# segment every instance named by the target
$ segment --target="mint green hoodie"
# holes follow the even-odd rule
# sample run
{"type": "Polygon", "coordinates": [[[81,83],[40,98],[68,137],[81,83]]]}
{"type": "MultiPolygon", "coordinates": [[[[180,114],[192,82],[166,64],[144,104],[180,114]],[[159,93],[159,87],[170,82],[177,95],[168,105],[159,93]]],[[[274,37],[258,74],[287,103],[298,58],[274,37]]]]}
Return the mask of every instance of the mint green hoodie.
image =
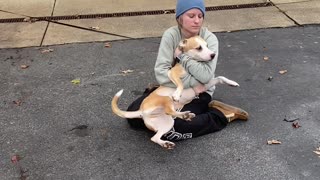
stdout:
{"type": "MultiPolygon", "coordinates": [[[[212,61],[204,62],[198,62],[185,55],[186,56],[182,56],[181,64],[186,70],[188,72],[186,76],[182,78],[183,83],[185,88],[190,88],[195,86],[199,84],[199,83],[206,84],[214,77],[218,55],[218,40],[216,36],[206,28],[202,27],[199,36],[203,38],[207,43],[209,49],[213,51],[216,55],[212,61]]],[[[161,41],[157,58],[154,69],[156,78],[159,84],[164,86],[171,87],[176,87],[170,80],[168,77],[168,72],[172,66],[173,62],[173,57],[175,50],[178,46],[179,43],[183,38],[178,26],[174,26],[166,30],[163,35],[161,41]]],[[[212,96],[214,89],[214,87],[206,91],[212,96]]]]}

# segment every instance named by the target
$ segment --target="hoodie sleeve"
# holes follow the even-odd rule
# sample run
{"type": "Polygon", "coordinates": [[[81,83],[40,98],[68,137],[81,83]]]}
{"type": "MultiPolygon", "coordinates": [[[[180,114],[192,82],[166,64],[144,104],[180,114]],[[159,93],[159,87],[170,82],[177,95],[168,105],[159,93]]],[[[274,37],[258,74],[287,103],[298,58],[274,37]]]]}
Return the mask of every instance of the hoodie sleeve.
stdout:
{"type": "Polygon", "coordinates": [[[172,35],[168,33],[165,33],[162,37],[160,44],[160,45],[157,58],[154,69],[156,79],[160,85],[163,85],[171,87],[175,87],[168,77],[168,71],[171,69],[173,61],[174,47],[173,37],[169,37],[172,36],[172,35]]]}

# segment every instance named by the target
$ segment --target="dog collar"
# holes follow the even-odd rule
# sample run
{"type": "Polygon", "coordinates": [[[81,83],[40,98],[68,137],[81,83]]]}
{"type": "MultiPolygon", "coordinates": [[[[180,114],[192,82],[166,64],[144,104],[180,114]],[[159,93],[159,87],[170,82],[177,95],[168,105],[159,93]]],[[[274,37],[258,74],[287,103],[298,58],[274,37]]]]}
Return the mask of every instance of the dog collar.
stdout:
{"type": "Polygon", "coordinates": [[[180,63],[180,61],[181,61],[179,57],[177,56],[175,59],[175,63],[180,63]]]}
{"type": "Polygon", "coordinates": [[[181,54],[176,57],[175,60],[176,63],[180,63],[184,54],[181,53],[181,54]]]}

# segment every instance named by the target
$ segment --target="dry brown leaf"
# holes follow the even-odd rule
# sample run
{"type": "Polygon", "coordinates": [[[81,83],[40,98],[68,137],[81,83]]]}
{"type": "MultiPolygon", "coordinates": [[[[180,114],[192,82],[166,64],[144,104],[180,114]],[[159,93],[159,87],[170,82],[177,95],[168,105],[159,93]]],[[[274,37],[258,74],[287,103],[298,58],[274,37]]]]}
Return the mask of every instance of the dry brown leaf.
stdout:
{"type": "Polygon", "coordinates": [[[287,70],[280,70],[279,72],[280,74],[284,74],[288,72],[287,70]]]}
{"type": "Polygon", "coordinates": [[[35,22],[39,20],[40,19],[35,18],[27,17],[22,20],[25,22],[34,23],[35,22]]]}
{"type": "Polygon", "coordinates": [[[31,20],[31,18],[29,17],[27,17],[22,20],[25,22],[30,22],[31,20]]]}
{"type": "Polygon", "coordinates": [[[44,49],[40,52],[43,53],[47,53],[55,51],[54,50],[50,48],[46,49],[44,49]]]}
{"type": "Polygon", "coordinates": [[[18,160],[19,162],[22,158],[18,155],[13,155],[11,158],[11,162],[14,164],[18,163],[18,160]]]}
{"type": "Polygon", "coordinates": [[[89,27],[94,30],[99,30],[101,28],[97,26],[93,26],[95,27],[89,27]]]}
{"type": "Polygon", "coordinates": [[[107,48],[110,48],[111,47],[111,43],[107,42],[107,44],[106,42],[104,46],[107,48]]]}
{"type": "Polygon", "coordinates": [[[31,18],[31,23],[33,23],[37,21],[39,21],[39,19],[35,18],[31,18]]]}
{"type": "Polygon", "coordinates": [[[292,124],[293,128],[297,128],[301,127],[299,123],[297,122],[293,122],[292,124]]]}
{"type": "Polygon", "coordinates": [[[22,69],[26,69],[30,66],[28,65],[21,65],[20,68],[22,69]]]}
{"type": "Polygon", "coordinates": [[[12,102],[18,106],[19,106],[23,103],[22,102],[21,100],[16,100],[12,102]]]}
{"type": "Polygon", "coordinates": [[[266,61],[270,60],[269,59],[269,57],[265,56],[263,59],[266,61]]]}
{"type": "Polygon", "coordinates": [[[268,145],[277,144],[281,144],[281,142],[277,140],[268,140],[267,143],[268,145]]]}
{"type": "Polygon", "coordinates": [[[126,74],[134,72],[133,70],[127,69],[129,70],[126,70],[120,71],[124,74],[126,74]]]}
{"type": "Polygon", "coordinates": [[[312,151],[316,154],[319,155],[318,157],[320,158],[320,151],[320,147],[316,148],[316,151],[312,151]]]}
{"type": "Polygon", "coordinates": [[[318,155],[320,155],[320,151],[312,151],[318,155]]]}

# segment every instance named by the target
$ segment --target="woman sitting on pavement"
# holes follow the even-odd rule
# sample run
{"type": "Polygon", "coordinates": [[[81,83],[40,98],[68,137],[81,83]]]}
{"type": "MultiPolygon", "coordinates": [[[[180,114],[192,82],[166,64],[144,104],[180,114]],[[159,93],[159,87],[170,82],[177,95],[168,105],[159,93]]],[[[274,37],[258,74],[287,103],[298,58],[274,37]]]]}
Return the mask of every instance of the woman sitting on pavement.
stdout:
{"type": "MultiPolygon", "coordinates": [[[[187,72],[187,74],[183,79],[184,88],[193,88],[199,98],[195,99],[188,104],[185,105],[181,111],[190,111],[196,115],[191,121],[187,121],[177,118],[175,118],[173,129],[164,135],[163,138],[172,141],[174,141],[192,138],[219,131],[226,127],[228,123],[236,119],[247,120],[248,118],[248,113],[241,109],[212,99],[214,88],[210,89],[206,89],[204,85],[210,81],[214,76],[218,55],[218,40],[216,36],[206,28],[202,26],[205,15],[205,6],[203,0],[178,0],[176,6],[176,18],[178,25],[170,28],[165,31],[162,37],[154,70],[157,81],[161,85],[175,88],[175,86],[168,77],[168,72],[172,67],[174,59],[178,58],[180,62],[187,72]],[[178,47],[179,42],[183,39],[192,37],[198,35],[204,39],[208,43],[208,48],[216,54],[213,60],[208,62],[197,62],[181,52],[178,47]]],[[[128,107],[128,111],[133,111],[138,110],[143,99],[151,93],[155,88],[151,89],[153,90],[147,89],[143,95],[136,100],[128,107]]],[[[142,119],[128,119],[129,124],[134,128],[145,127],[142,119]]]]}

